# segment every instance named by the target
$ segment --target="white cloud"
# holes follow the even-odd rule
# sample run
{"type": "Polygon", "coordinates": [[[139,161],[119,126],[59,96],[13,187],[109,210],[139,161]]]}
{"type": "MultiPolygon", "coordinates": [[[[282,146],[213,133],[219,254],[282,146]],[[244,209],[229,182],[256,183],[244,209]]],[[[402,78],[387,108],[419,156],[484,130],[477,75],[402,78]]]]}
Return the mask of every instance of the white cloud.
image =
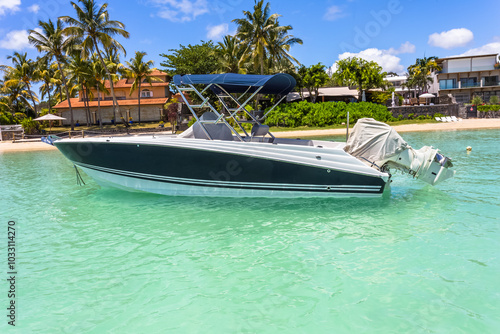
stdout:
{"type": "Polygon", "coordinates": [[[394,55],[399,54],[409,53],[413,53],[417,50],[416,49],[415,45],[414,45],[408,41],[404,43],[397,49],[391,48],[387,51],[387,52],[394,55]]]}
{"type": "MultiPolygon", "coordinates": [[[[369,48],[358,53],[344,52],[338,56],[338,60],[345,59],[351,57],[355,57],[364,59],[368,61],[374,61],[383,68],[383,71],[389,72],[404,73],[404,67],[400,63],[401,59],[393,54],[392,54],[390,50],[381,50],[374,48],[369,48]]],[[[334,72],[337,70],[337,65],[335,62],[331,68],[331,71],[334,72]]]]}
{"type": "Polygon", "coordinates": [[[453,29],[439,33],[434,33],[429,36],[428,44],[434,46],[446,49],[451,49],[457,47],[462,47],[472,41],[474,37],[473,33],[469,29],[463,28],[453,29]]]}
{"type": "Polygon", "coordinates": [[[223,24],[218,25],[214,26],[208,26],[207,29],[208,30],[207,34],[207,38],[214,40],[221,40],[223,36],[227,34],[228,30],[228,24],[223,23],[223,24]]]}
{"type": "Polygon", "coordinates": [[[496,54],[500,53],[500,41],[496,41],[482,46],[480,47],[471,49],[457,56],[468,56],[477,55],[492,54],[496,54]]]}
{"type": "Polygon", "coordinates": [[[194,20],[198,16],[204,14],[208,12],[208,5],[207,0],[154,0],[155,4],[160,7],[160,9],[157,15],[162,18],[169,20],[173,22],[186,22],[194,20]]]}
{"type": "Polygon", "coordinates": [[[19,10],[20,9],[19,7],[21,4],[21,0],[0,0],[0,16],[5,14],[9,11],[10,12],[15,12],[19,10]]]}
{"type": "Polygon", "coordinates": [[[345,15],[339,6],[330,6],[325,13],[323,17],[323,19],[329,21],[333,21],[345,16],[345,15]]]}
{"type": "Polygon", "coordinates": [[[30,46],[28,39],[29,34],[27,30],[14,30],[9,32],[8,32],[2,40],[0,40],[0,48],[12,50],[21,50],[30,46]]]}
{"type": "MultiPolygon", "coordinates": [[[[414,53],[416,48],[413,44],[407,41],[401,45],[398,49],[391,48],[387,50],[382,50],[375,48],[371,48],[363,50],[357,53],[347,52],[338,55],[338,60],[345,59],[351,57],[355,57],[364,59],[368,61],[374,61],[382,67],[384,71],[389,72],[402,73],[406,72],[404,66],[400,64],[401,59],[395,55],[407,53],[414,53]]],[[[337,66],[335,62],[330,69],[333,73],[337,70],[337,66]]]]}
{"type": "Polygon", "coordinates": [[[36,14],[40,10],[40,6],[37,4],[35,4],[33,5],[29,7],[28,6],[28,11],[32,12],[36,14]]]}

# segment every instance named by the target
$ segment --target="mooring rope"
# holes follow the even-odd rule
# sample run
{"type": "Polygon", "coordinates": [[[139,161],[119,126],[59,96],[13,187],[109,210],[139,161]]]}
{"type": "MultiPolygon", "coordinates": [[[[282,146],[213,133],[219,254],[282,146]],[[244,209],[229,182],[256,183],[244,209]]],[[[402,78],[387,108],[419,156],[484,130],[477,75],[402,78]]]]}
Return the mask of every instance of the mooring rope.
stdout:
{"type": "Polygon", "coordinates": [[[82,182],[84,186],[85,184],[85,182],[84,182],[82,177],[79,172],[76,165],[74,165],[74,166],[76,173],[77,184],[80,186],[82,186],[82,182]]]}

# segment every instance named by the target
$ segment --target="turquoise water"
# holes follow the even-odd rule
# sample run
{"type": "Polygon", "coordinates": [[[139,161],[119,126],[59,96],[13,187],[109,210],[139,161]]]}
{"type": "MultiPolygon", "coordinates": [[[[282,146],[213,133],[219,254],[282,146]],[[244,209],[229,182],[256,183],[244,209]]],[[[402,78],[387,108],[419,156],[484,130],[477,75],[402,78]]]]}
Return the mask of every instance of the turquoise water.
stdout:
{"type": "MultiPolygon", "coordinates": [[[[381,199],[229,199],[168,197],[101,188],[83,173],[86,186],[78,186],[72,165],[56,151],[0,154],[0,232],[1,257],[0,310],[7,307],[6,221],[13,218],[17,223],[17,330],[21,333],[380,333],[498,333],[500,326],[499,257],[500,175],[498,165],[500,149],[500,130],[405,133],[403,137],[413,146],[432,145],[454,158],[457,176],[435,188],[400,174],[395,175],[391,193],[381,199]],[[470,145],[473,149],[469,155],[464,148],[470,145]]],[[[0,333],[9,327],[3,310],[0,333]]]]}

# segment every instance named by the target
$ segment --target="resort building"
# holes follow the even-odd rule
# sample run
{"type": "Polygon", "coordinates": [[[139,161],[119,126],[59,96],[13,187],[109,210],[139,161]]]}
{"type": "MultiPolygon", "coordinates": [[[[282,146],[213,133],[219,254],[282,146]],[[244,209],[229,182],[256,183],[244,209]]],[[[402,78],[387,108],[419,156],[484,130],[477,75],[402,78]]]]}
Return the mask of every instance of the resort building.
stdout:
{"type": "Polygon", "coordinates": [[[492,95],[500,95],[500,86],[499,82],[500,70],[500,65],[497,60],[498,54],[485,54],[487,55],[467,56],[441,58],[436,61],[442,67],[442,71],[438,72],[439,88],[439,92],[440,96],[451,94],[455,99],[457,103],[469,103],[474,95],[479,95],[486,103],[492,95]]]}
{"type": "MultiPolygon", "coordinates": [[[[164,105],[172,94],[169,90],[169,76],[164,72],[156,70],[150,75],[161,80],[150,84],[144,80],[141,86],[141,90],[135,90],[130,96],[130,90],[134,80],[125,78],[114,83],[114,88],[115,94],[121,113],[128,121],[131,117],[133,121],[138,121],[138,115],[139,95],[140,93],[141,121],[159,121],[164,112],[164,105]]],[[[109,95],[99,91],[99,97],[96,89],[91,90],[94,99],[88,101],[88,106],[90,110],[90,124],[98,124],[99,114],[98,109],[100,108],[103,124],[113,123],[113,102],[110,90],[109,81],[105,80],[105,87],[109,90],[109,95]]],[[[87,115],[84,98],[84,94],[79,91],[79,97],[75,98],[71,98],[71,104],[73,111],[73,116],[76,124],[77,120],[80,124],[86,123],[87,115]]],[[[65,100],[53,107],[53,108],[60,112],[62,117],[67,119],[62,124],[70,124],[70,120],[68,100],[65,100]]],[[[120,123],[120,115],[116,113],[116,122],[120,123]]]]}
{"type": "MultiPolygon", "coordinates": [[[[408,74],[392,76],[385,76],[385,80],[392,84],[395,89],[395,92],[403,97],[404,99],[415,98],[417,97],[418,90],[415,88],[411,88],[409,91],[408,88],[404,86],[408,79],[408,74]]],[[[438,92],[438,88],[437,77],[435,73],[431,73],[431,77],[433,81],[430,85],[427,92],[428,93],[436,94],[438,92]]]]}

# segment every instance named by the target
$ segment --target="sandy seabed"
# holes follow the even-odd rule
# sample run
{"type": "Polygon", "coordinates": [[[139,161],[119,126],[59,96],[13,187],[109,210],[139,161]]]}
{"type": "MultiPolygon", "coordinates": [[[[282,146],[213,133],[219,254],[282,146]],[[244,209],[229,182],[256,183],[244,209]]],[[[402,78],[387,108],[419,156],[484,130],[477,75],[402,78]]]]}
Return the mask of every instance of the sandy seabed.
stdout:
{"type": "MultiPolygon", "coordinates": [[[[456,122],[440,123],[411,124],[395,126],[394,128],[398,133],[407,132],[434,131],[449,131],[462,130],[485,129],[500,129],[500,118],[496,118],[494,119],[468,119],[456,122]]],[[[55,147],[42,142],[0,142],[0,153],[9,152],[41,151],[46,150],[55,150],[55,147]]],[[[277,137],[285,138],[314,137],[337,135],[342,135],[346,133],[346,129],[320,129],[316,130],[287,131],[279,132],[272,133],[277,137]]]]}

